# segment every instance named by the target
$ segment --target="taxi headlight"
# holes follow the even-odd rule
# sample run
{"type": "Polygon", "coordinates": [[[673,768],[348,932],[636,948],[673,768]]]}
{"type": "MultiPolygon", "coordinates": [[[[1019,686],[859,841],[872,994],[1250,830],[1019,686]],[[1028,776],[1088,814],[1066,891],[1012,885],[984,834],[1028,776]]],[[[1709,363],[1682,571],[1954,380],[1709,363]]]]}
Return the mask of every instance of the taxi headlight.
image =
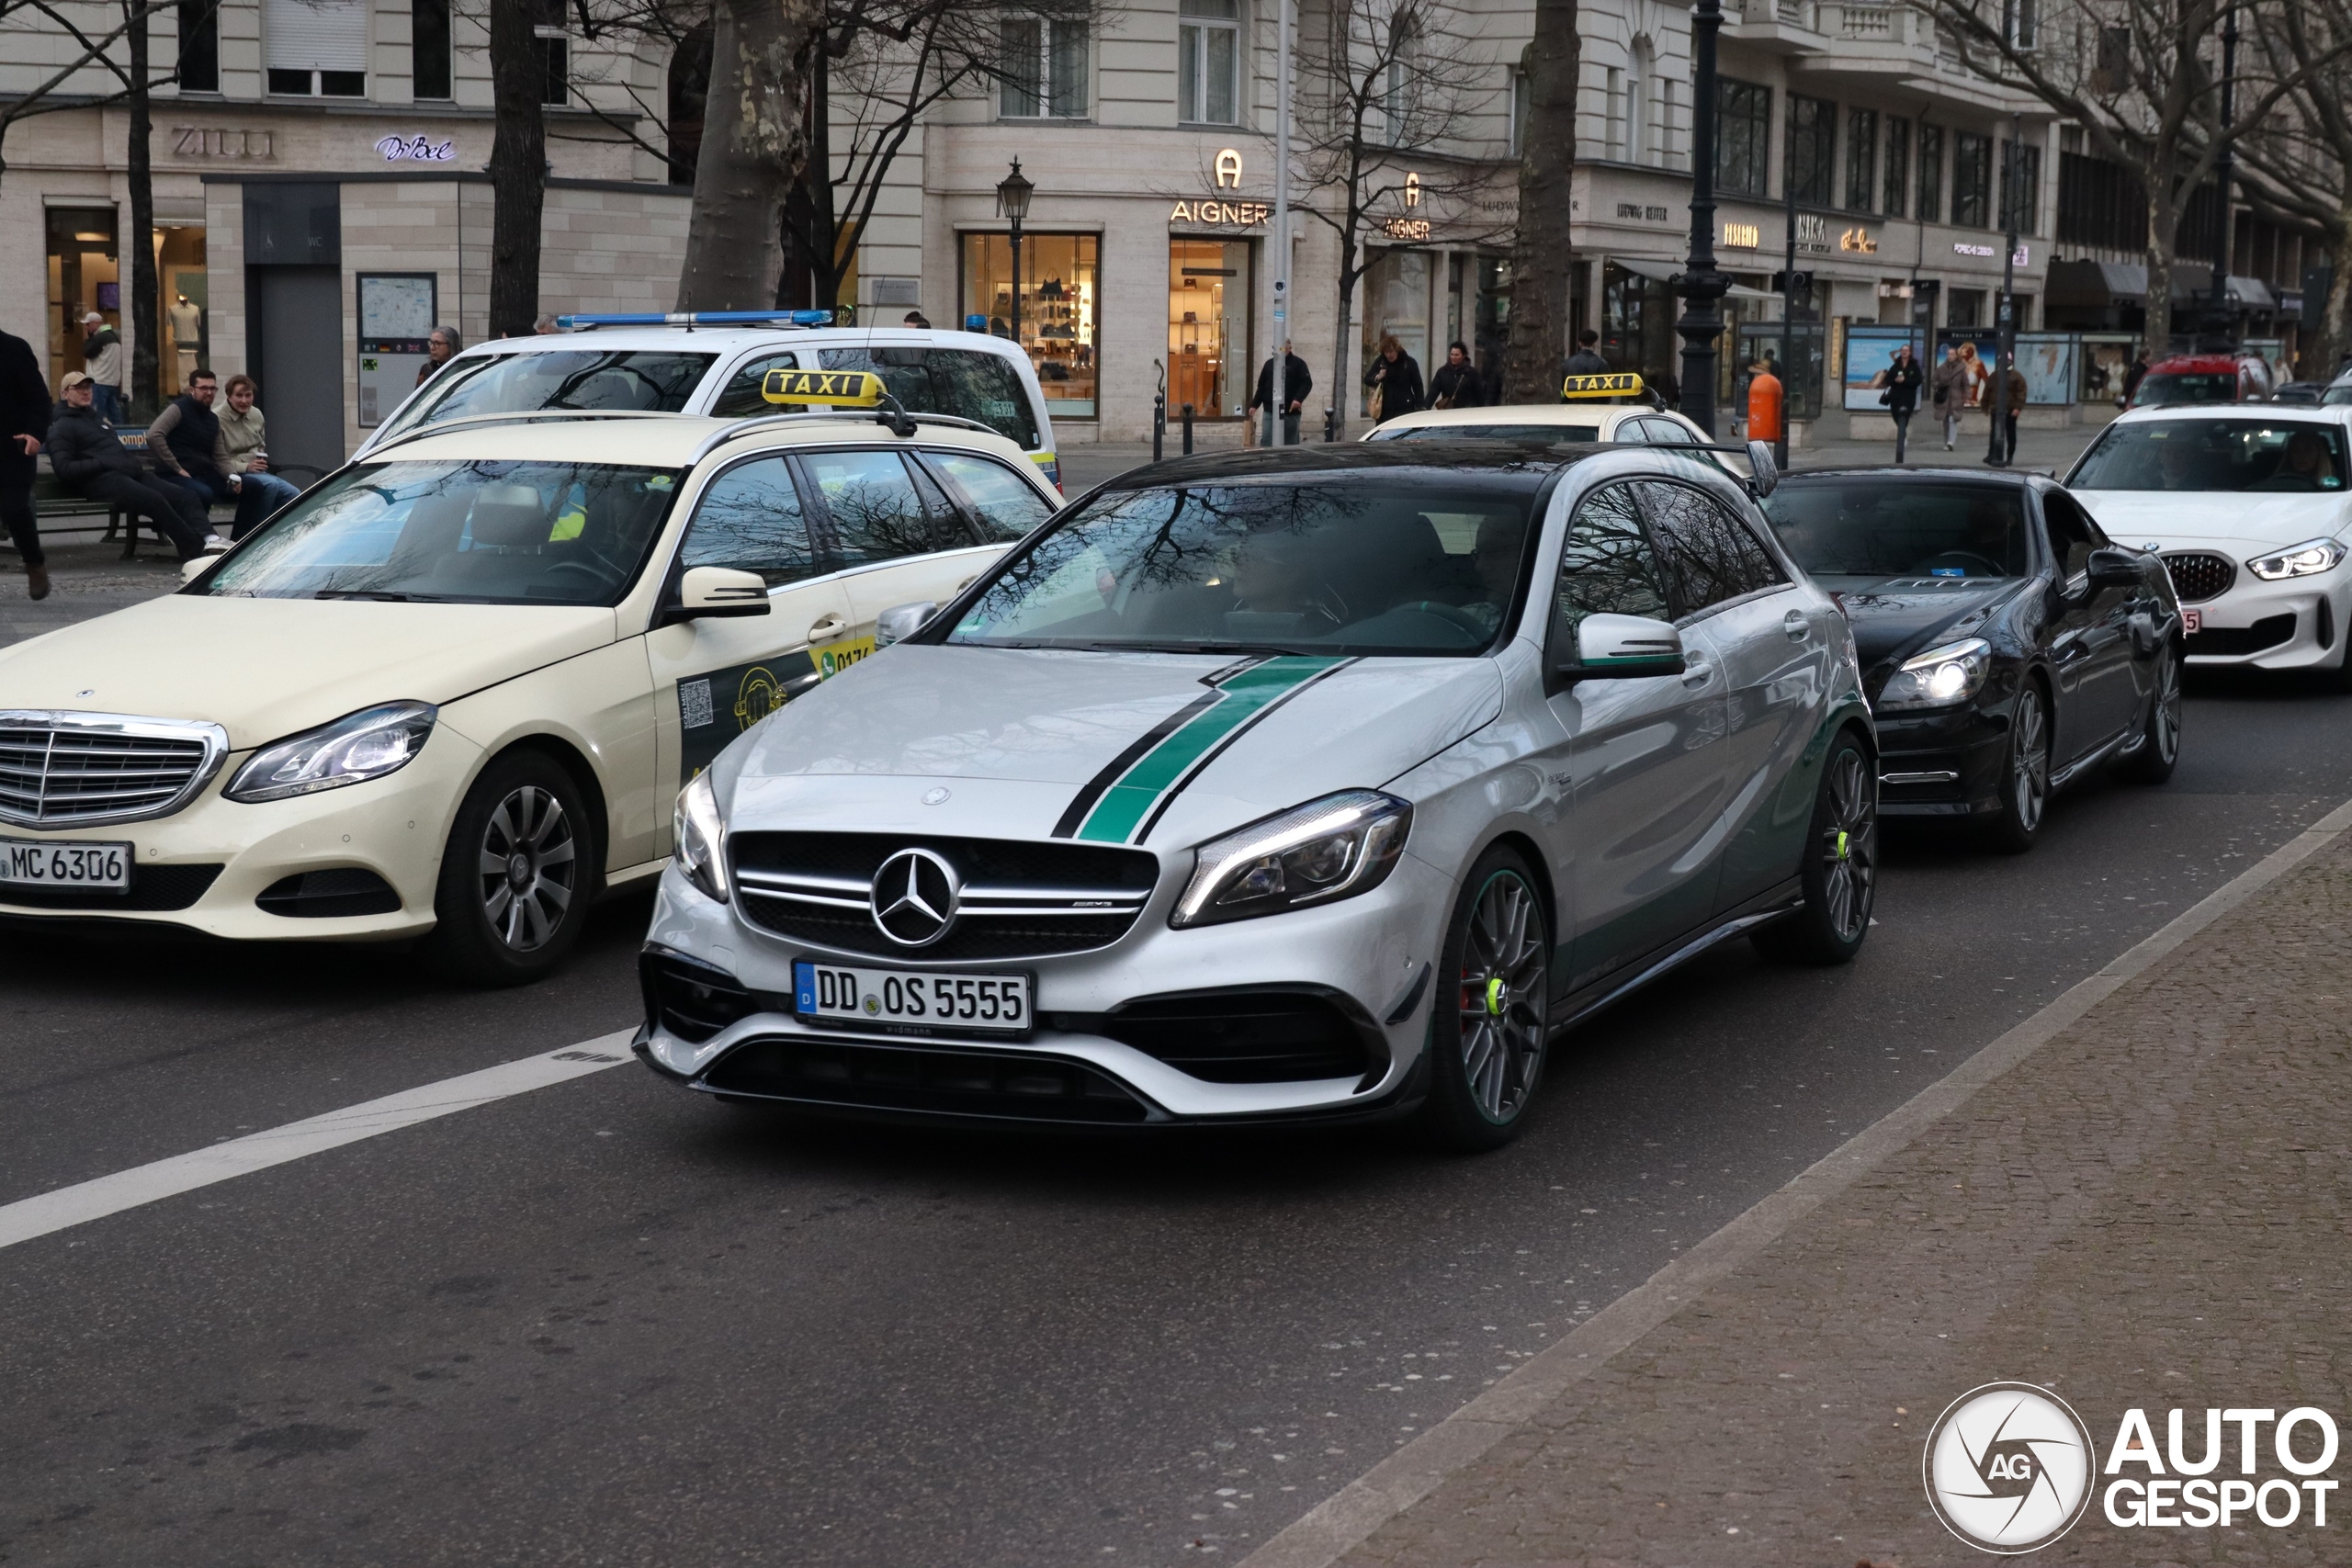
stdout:
{"type": "Polygon", "coordinates": [[[1170,924],[1178,929],[1254,918],[1363,893],[1378,886],[1394,867],[1409,829],[1413,807],[1408,802],[1374,790],[1348,790],[1308,803],[1198,847],[1193,877],[1170,914],[1170,924]]]}
{"type": "Polygon", "coordinates": [[[1878,711],[1951,705],[1973,697],[1983,685],[1991,667],[1990,647],[1983,638],[1971,638],[1928,650],[1905,661],[1888,681],[1874,706],[1878,711]]]}
{"type": "Polygon", "coordinates": [[[728,876],[722,852],[726,823],[718,807],[708,771],[698,774],[678,795],[673,813],[674,858],[680,870],[699,891],[721,904],[729,900],[728,876]]]}
{"type": "Polygon", "coordinates": [[[2256,577],[2268,581],[2324,573],[2342,562],[2346,553],[2345,547],[2333,538],[2312,540],[2268,556],[2249,561],[2248,566],[2256,577]]]}
{"type": "Polygon", "coordinates": [[[389,704],[363,710],[315,729],[290,737],[259,750],[238,772],[223,793],[228,799],[249,803],[271,801],[369,781],[397,771],[417,756],[436,723],[437,707],[413,701],[389,704]]]}

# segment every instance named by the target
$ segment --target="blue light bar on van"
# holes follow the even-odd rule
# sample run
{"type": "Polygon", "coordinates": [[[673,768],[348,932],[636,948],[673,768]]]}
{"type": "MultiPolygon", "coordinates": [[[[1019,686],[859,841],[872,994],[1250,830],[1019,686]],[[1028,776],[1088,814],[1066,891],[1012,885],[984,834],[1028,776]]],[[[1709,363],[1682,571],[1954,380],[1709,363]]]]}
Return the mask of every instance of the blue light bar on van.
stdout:
{"type": "Polygon", "coordinates": [[[787,311],[763,310],[562,315],[556,318],[559,330],[569,331],[600,327],[643,326],[714,327],[718,326],[785,324],[806,327],[832,325],[834,313],[830,310],[803,310],[787,311]]]}

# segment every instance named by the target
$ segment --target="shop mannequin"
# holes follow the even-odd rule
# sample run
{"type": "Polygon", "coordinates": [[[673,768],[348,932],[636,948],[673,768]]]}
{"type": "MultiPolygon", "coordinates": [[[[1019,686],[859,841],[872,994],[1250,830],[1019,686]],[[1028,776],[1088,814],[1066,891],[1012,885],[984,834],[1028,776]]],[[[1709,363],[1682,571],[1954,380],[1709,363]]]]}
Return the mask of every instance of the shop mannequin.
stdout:
{"type": "Polygon", "coordinates": [[[179,384],[185,386],[198,364],[202,325],[202,310],[182,295],[166,310],[179,367],[179,384]]]}

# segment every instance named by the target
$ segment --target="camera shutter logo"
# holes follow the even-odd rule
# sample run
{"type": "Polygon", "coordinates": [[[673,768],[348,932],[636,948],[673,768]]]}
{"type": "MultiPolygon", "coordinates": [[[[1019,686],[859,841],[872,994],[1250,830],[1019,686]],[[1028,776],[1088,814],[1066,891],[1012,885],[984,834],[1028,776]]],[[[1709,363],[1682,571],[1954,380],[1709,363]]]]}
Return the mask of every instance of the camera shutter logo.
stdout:
{"type": "Polygon", "coordinates": [[[2092,1499],[2094,1456],[2090,1433],[2078,1416],[2058,1395],[2034,1384],[1997,1382],[1971,1390],[1947,1408],[1928,1433],[1923,1462],[1924,1483],[1932,1507],[1946,1528],[1971,1546],[1997,1555],[2036,1551],[2060,1539],[2081,1518],[2092,1499]]]}

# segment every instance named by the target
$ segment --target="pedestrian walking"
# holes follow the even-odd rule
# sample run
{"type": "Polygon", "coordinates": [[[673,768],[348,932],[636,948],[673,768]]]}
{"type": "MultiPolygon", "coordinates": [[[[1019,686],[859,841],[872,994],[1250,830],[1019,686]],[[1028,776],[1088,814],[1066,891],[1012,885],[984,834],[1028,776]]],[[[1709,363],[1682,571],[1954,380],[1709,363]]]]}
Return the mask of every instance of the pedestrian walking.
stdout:
{"type": "Polygon", "coordinates": [[[933,324],[922,314],[919,310],[909,311],[902,320],[902,326],[921,330],[929,330],[933,324]]]}
{"type": "Polygon", "coordinates": [[[1751,364],[1747,400],[1747,412],[1746,439],[1776,445],[1783,436],[1784,388],[1768,358],[1751,364]]]}
{"type": "Polygon", "coordinates": [[[183,562],[203,553],[209,525],[204,506],[193,491],[172,481],[145,475],[136,456],[122,445],[118,428],[94,408],[94,384],[88,375],[74,371],[62,379],[63,400],[54,412],[45,442],[54,475],[71,491],[147,520],[172,543],[183,562]]]}
{"type": "Polygon", "coordinates": [[[2150,368],[2144,351],[2135,349],[2132,361],[2124,373],[2122,385],[2121,406],[2129,406],[2150,368]]]}
{"type": "Polygon", "coordinates": [[[415,384],[421,387],[436,373],[457,353],[463,347],[461,337],[453,326],[440,325],[432,329],[427,337],[427,360],[419,369],[415,384]]]}
{"type": "Polygon", "coordinates": [[[83,343],[84,372],[94,381],[94,402],[107,418],[119,421],[123,417],[122,383],[123,350],[119,335],[97,311],[90,311],[83,319],[85,336],[83,343]]]}
{"type": "MultiPolygon", "coordinates": [[[[1281,445],[1299,445],[1303,406],[1314,385],[1307,362],[1294,353],[1288,339],[1283,342],[1283,380],[1281,445]]],[[[1274,446],[1272,410],[1273,357],[1270,355],[1261,368],[1249,409],[1261,423],[1261,444],[1274,446]]]]}
{"type": "Polygon", "coordinates": [[[2003,372],[2005,394],[2003,415],[2004,429],[2002,442],[2003,462],[2013,464],[2016,453],[2018,415],[2028,398],[2028,381],[2010,355],[2005,360],[2003,372]]]}
{"type": "Polygon", "coordinates": [[[1884,401],[1894,425],[1895,436],[1894,460],[1898,465],[1905,461],[1907,447],[1907,426],[1917,409],[1920,390],[1925,381],[1924,372],[1913,356],[1909,344],[1897,348],[1885,376],[1884,401]]]}
{"type": "Polygon", "coordinates": [[[241,374],[231,377],[222,392],[228,407],[217,412],[220,432],[216,465],[228,474],[237,491],[238,510],[229,536],[238,540],[295,499],[300,492],[296,486],[269,471],[264,413],[257,405],[258,386],[251,377],[241,374]]]}
{"type": "Polygon", "coordinates": [[[207,513],[206,545],[223,543],[209,527],[209,508],[215,503],[234,503],[239,495],[229,470],[218,461],[222,434],[213,407],[218,396],[218,380],[213,371],[199,367],[190,374],[186,389],[165,405],[146,431],[146,451],[159,479],[179,485],[196,496],[207,513]]]}
{"type": "Polygon", "coordinates": [[[1467,346],[1458,340],[1449,346],[1446,363],[1436,371],[1430,383],[1430,407],[1437,410],[1454,408],[1474,408],[1485,405],[1484,381],[1472,361],[1467,346]]]}
{"type": "Polygon", "coordinates": [[[1608,373],[1610,367],[1598,349],[1600,336],[1596,330],[1587,329],[1578,334],[1578,349],[1563,363],[1563,378],[1568,376],[1608,373]]]}
{"type": "Polygon", "coordinates": [[[1960,355],[1958,344],[1947,344],[1943,360],[1936,367],[1931,382],[1931,404],[1943,423],[1944,444],[1946,451],[1954,450],[1962,412],[1967,403],[1972,379],[1970,369],[1960,355]]]}
{"type": "Polygon", "coordinates": [[[1391,334],[1382,337],[1376,355],[1362,379],[1373,391],[1371,417],[1375,425],[1423,408],[1425,400],[1423,380],[1419,364],[1403,347],[1398,338],[1391,334]]]}
{"type": "Polygon", "coordinates": [[[537,319],[534,328],[534,335],[559,335],[561,331],[558,318],[552,314],[544,314],[537,319]]]}
{"type": "Polygon", "coordinates": [[[26,570],[29,599],[44,599],[50,592],[50,580],[38,532],[33,496],[37,462],[51,419],[48,382],[28,342],[0,331],[0,519],[17,547],[26,570]]]}

